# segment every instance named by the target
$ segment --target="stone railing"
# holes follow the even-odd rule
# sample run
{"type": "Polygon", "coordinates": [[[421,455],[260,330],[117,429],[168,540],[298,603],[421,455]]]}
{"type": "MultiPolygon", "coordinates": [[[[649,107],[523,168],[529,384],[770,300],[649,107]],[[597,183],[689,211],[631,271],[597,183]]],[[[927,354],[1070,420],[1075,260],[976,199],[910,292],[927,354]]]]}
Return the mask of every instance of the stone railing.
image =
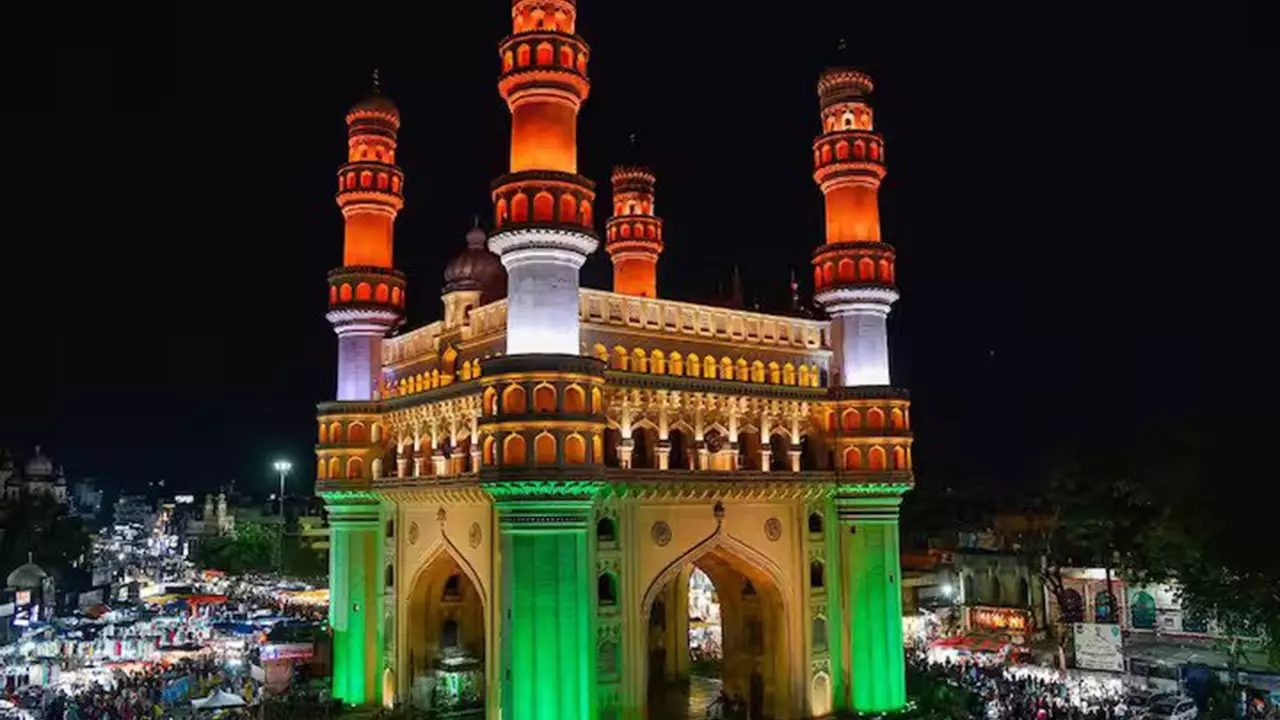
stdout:
{"type": "Polygon", "coordinates": [[[660,299],[642,298],[593,289],[581,289],[580,318],[584,324],[625,327],[649,331],[658,331],[673,337],[717,339],[739,343],[779,348],[810,349],[830,349],[829,322],[780,316],[660,299]]]}

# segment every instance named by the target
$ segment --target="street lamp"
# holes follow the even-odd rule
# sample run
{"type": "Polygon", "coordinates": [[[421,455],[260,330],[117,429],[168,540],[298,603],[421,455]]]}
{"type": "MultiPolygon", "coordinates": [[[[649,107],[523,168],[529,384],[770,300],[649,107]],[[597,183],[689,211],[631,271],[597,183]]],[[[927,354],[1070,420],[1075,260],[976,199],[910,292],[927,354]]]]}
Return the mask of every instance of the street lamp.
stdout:
{"type": "Polygon", "coordinates": [[[280,515],[284,516],[285,480],[292,467],[290,462],[286,460],[278,460],[274,462],[273,468],[279,473],[280,479],[280,515]]]}

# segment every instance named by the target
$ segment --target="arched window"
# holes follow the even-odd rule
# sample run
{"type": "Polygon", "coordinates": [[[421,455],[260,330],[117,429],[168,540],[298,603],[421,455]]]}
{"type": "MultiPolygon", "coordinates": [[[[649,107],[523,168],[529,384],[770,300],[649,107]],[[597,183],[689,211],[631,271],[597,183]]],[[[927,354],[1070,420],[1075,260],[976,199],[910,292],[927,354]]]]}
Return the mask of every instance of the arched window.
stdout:
{"type": "Polygon", "coordinates": [[[813,561],[810,565],[810,586],[815,589],[824,588],[825,577],[824,566],[821,561],[813,561]]]}
{"type": "Polygon", "coordinates": [[[844,160],[848,159],[850,150],[848,142],[844,140],[841,140],[837,142],[835,150],[835,155],[838,160],[844,160]]]}
{"type": "Polygon", "coordinates": [[[869,155],[871,160],[880,160],[880,145],[874,142],[870,144],[869,151],[869,155]]]}
{"type": "Polygon", "coordinates": [[[536,51],[536,65],[552,65],[554,62],[554,48],[548,43],[543,42],[538,45],[536,51]]]}
{"type": "Polygon", "coordinates": [[[492,466],[496,465],[495,448],[495,442],[493,436],[489,436],[485,438],[482,448],[482,463],[486,466],[492,466]]]}
{"type": "Polygon", "coordinates": [[[573,68],[575,63],[575,59],[573,49],[567,45],[560,46],[560,65],[566,67],[573,68]]]}
{"type": "Polygon", "coordinates": [[[860,469],[862,466],[862,459],[860,449],[856,447],[847,447],[844,452],[844,469],[860,469]]]}
{"type": "Polygon", "coordinates": [[[869,258],[864,257],[859,262],[859,275],[862,280],[875,280],[875,262],[869,258]]]}
{"type": "Polygon", "coordinates": [[[879,278],[881,282],[887,283],[891,283],[890,263],[885,258],[878,261],[879,271],[879,278]]]}
{"type": "Polygon", "coordinates": [[[520,434],[512,433],[505,438],[503,446],[503,450],[502,465],[522,465],[526,463],[526,444],[524,439],[520,434]]]}
{"type": "Polygon", "coordinates": [[[564,392],[564,411],[568,413],[586,413],[585,394],[580,386],[574,385],[569,385],[564,392]]]}
{"type": "Polygon", "coordinates": [[[325,424],[321,423],[319,426],[319,435],[318,444],[328,444],[328,428],[325,424]]]}
{"type": "Polygon", "coordinates": [[[893,408],[890,412],[890,427],[895,430],[901,430],[905,429],[905,416],[901,409],[897,408],[893,408]]]}
{"type": "Polygon", "coordinates": [[[376,422],[371,426],[370,441],[373,444],[382,444],[382,425],[376,422]]]}
{"type": "Polygon", "coordinates": [[[503,414],[521,414],[527,412],[526,394],[522,386],[516,385],[510,385],[503,391],[502,400],[503,414]]]}
{"type": "Polygon", "coordinates": [[[328,472],[327,474],[330,479],[341,479],[340,466],[340,462],[338,458],[331,458],[328,462],[328,472]]]}
{"type": "Polygon", "coordinates": [[[631,236],[631,226],[625,224],[620,226],[619,231],[623,239],[629,239],[631,236]]]}
{"type": "Polygon", "coordinates": [[[505,198],[499,198],[495,206],[495,227],[501,228],[507,217],[507,203],[505,198]]]}
{"type": "Polygon", "coordinates": [[[610,359],[608,349],[603,344],[597,343],[594,348],[595,357],[608,364],[610,359]]]}
{"type": "Polygon", "coordinates": [[[596,526],[597,538],[599,542],[612,542],[616,540],[616,526],[614,520],[606,516],[599,519],[596,526]]]}
{"type": "Polygon", "coordinates": [[[585,53],[579,53],[577,57],[577,63],[576,65],[579,73],[586,76],[587,61],[587,57],[585,53]]]}
{"type": "Polygon", "coordinates": [[[893,469],[898,470],[903,470],[907,469],[906,452],[904,448],[900,446],[893,447],[893,469]]]}
{"type": "Polygon", "coordinates": [[[815,288],[821,287],[823,284],[822,268],[815,266],[814,271],[814,280],[815,288]]]}
{"type": "Polygon", "coordinates": [[[812,640],[814,651],[821,651],[826,650],[828,646],[827,627],[826,621],[823,617],[819,616],[813,619],[812,626],[812,640]]]}
{"type": "Polygon", "coordinates": [[[556,456],[556,440],[550,433],[544,432],[535,437],[535,460],[536,464],[555,464],[557,459],[556,456]]]}
{"type": "Polygon", "coordinates": [[[327,467],[324,459],[319,459],[317,466],[317,479],[321,480],[326,479],[327,473],[327,467]]]}
{"type": "Polygon", "coordinates": [[[364,444],[366,441],[366,435],[365,426],[360,422],[352,422],[348,428],[348,442],[352,444],[364,444]]]}
{"type": "Polygon", "coordinates": [[[372,289],[369,283],[361,282],[356,286],[355,297],[357,301],[368,301],[372,299],[372,289]]]}
{"type": "Polygon", "coordinates": [[[868,428],[878,430],[884,428],[885,422],[884,412],[879,408],[873,408],[867,412],[867,424],[868,428]]]}
{"type": "Polygon", "coordinates": [[[582,436],[575,433],[566,438],[564,448],[565,462],[571,464],[584,464],[587,462],[586,451],[586,444],[582,436]]]}
{"type": "Polygon", "coordinates": [[[536,387],[533,394],[534,412],[543,413],[551,413],[556,411],[556,392],[553,386],[544,384],[536,387]]]}
{"type": "Polygon", "coordinates": [[[356,457],[349,459],[347,465],[347,475],[348,479],[358,479],[363,477],[363,459],[356,457]]]}
{"type": "Polygon", "coordinates": [[[550,193],[543,191],[535,195],[533,202],[533,220],[536,222],[549,222],[554,220],[554,198],[550,193]]]}
{"type": "Polygon", "coordinates": [[[821,164],[825,165],[830,162],[832,157],[831,146],[828,144],[824,144],[821,148],[821,164]]]}
{"type": "Polygon", "coordinates": [[[831,285],[835,280],[835,264],[828,262],[823,265],[823,285],[831,285]]]}
{"type": "Polygon", "coordinates": [[[577,201],[572,194],[566,194],[561,196],[560,201],[560,216],[559,221],[563,223],[573,223],[577,222],[577,201]]]}
{"type": "Polygon", "coordinates": [[[516,64],[521,67],[529,65],[531,57],[531,51],[528,45],[522,44],[517,47],[516,54],[516,64]]]}
{"type": "Polygon", "coordinates": [[[528,221],[528,196],[522,192],[514,194],[511,201],[511,218],[512,222],[520,223],[528,221]]]}
{"type": "Polygon", "coordinates": [[[768,382],[772,384],[781,384],[781,371],[778,364],[775,362],[769,362],[769,373],[768,382]]]}
{"type": "Polygon", "coordinates": [[[389,176],[385,173],[378,173],[376,177],[376,185],[379,190],[386,190],[389,186],[389,176]]]}
{"type": "Polygon", "coordinates": [[[884,448],[879,446],[875,446],[870,450],[869,457],[869,466],[871,470],[882,470],[886,469],[886,454],[884,448]]]}
{"type": "Polygon", "coordinates": [[[388,285],[381,283],[377,287],[375,293],[375,300],[380,303],[388,303],[390,294],[388,285]]]}
{"type": "Polygon", "coordinates": [[[583,226],[591,226],[593,221],[592,207],[591,202],[587,200],[583,200],[580,205],[579,210],[580,221],[583,226]]]}
{"type": "Polygon", "coordinates": [[[592,403],[591,408],[593,413],[602,413],[602,393],[599,388],[592,388],[592,403]]]}
{"type": "Polygon", "coordinates": [[[649,363],[650,367],[650,372],[654,374],[666,374],[667,370],[666,365],[666,361],[664,353],[660,350],[655,349],[651,354],[649,363]]]}
{"type": "Polygon", "coordinates": [[[442,599],[446,601],[457,601],[461,600],[461,576],[455,572],[447,578],[442,589],[442,599]]]}
{"type": "Polygon", "coordinates": [[[752,363],[751,368],[751,381],[757,383],[762,383],[766,382],[765,369],[764,363],[758,360],[752,363]]]}
{"type": "Polygon", "coordinates": [[[703,377],[710,379],[715,379],[717,376],[717,366],[715,358],[712,356],[708,355],[703,357],[703,377]]]}
{"type": "Polygon", "coordinates": [[[645,373],[649,372],[648,363],[648,357],[645,351],[640,348],[633,349],[631,364],[631,368],[632,372],[645,373]]]}
{"type": "Polygon", "coordinates": [[[338,298],[338,290],[336,286],[331,286],[330,289],[329,300],[330,304],[336,303],[338,298]]]}
{"type": "Polygon", "coordinates": [[[614,606],[617,602],[617,592],[616,581],[611,573],[605,572],[598,577],[598,601],[601,606],[614,606]]]}
{"type": "Polygon", "coordinates": [[[488,387],[483,394],[482,407],[484,415],[492,415],[496,414],[496,407],[497,391],[492,387],[488,387]]]}
{"type": "Polygon", "coordinates": [[[819,535],[823,533],[823,518],[821,514],[813,511],[808,517],[808,530],[810,534],[819,535]]]}
{"type": "Polygon", "coordinates": [[[856,139],[853,144],[853,157],[858,160],[864,159],[866,152],[865,142],[860,139],[856,139]]]}
{"type": "Polygon", "coordinates": [[[720,379],[726,380],[730,380],[734,379],[734,363],[729,357],[722,357],[720,363],[720,379]]]}
{"type": "Polygon", "coordinates": [[[855,266],[853,260],[849,258],[842,258],[838,264],[837,274],[841,282],[852,282],[856,280],[855,273],[855,266]]]}
{"type": "Polygon", "coordinates": [[[688,358],[688,361],[685,368],[687,377],[697,377],[701,376],[701,358],[694,353],[691,353],[688,358]]]}
{"type": "Polygon", "coordinates": [[[783,385],[796,385],[796,371],[794,365],[788,362],[783,367],[783,385]]]}
{"type": "Polygon", "coordinates": [[[507,50],[503,55],[503,70],[504,72],[512,70],[515,63],[513,51],[507,50]]]}
{"type": "Polygon", "coordinates": [[[810,371],[808,365],[801,365],[798,370],[798,384],[802,387],[810,387],[810,371]]]}
{"type": "Polygon", "coordinates": [[[391,291],[391,301],[393,305],[400,306],[402,303],[402,295],[401,291],[399,287],[393,287],[391,291]]]}

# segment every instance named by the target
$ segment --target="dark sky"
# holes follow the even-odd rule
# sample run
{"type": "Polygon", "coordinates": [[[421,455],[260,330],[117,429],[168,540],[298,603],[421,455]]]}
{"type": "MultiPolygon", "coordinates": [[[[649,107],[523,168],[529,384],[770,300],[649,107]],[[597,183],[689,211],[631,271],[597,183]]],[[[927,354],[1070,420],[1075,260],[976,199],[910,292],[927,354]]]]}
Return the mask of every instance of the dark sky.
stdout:
{"type": "MultiPolygon", "coordinates": [[[[1050,455],[1076,444],[1122,443],[1180,418],[1261,423],[1275,362],[1266,346],[1275,327],[1272,271],[1277,258],[1275,50],[1254,49],[1259,18],[1200,7],[1196,16],[1114,15],[1028,19],[1018,31],[977,16],[868,16],[865,3],[798,2],[759,15],[739,3],[583,1],[579,30],[592,45],[593,92],[579,121],[581,169],[607,192],[608,172],[633,132],[659,178],[658,208],[668,228],[659,292],[678,299],[709,295],[739,265],[750,297],[780,308],[791,268],[809,290],[809,253],[821,241],[822,199],[811,178],[811,141],[817,130],[816,76],[847,36],[851,60],[874,74],[876,122],[888,141],[889,175],[880,194],[885,239],[898,247],[902,297],[892,320],[895,382],[913,389],[919,481],[939,486],[990,482],[1012,486],[1036,481],[1050,455]]],[[[396,264],[409,275],[412,327],[438,318],[440,273],[476,214],[489,217],[488,182],[505,170],[509,115],[496,93],[496,44],[510,25],[504,1],[449,3],[442,17],[335,17],[162,19],[158,32],[89,35],[57,49],[44,93],[25,107],[28,132],[10,136],[11,149],[40,182],[25,211],[10,202],[4,227],[7,365],[0,402],[0,443],[24,454],[39,440],[76,475],[130,487],[163,476],[179,487],[203,488],[237,477],[243,486],[268,488],[270,460],[285,455],[310,476],[314,402],[333,396],[334,338],[325,320],[325,271],[341,261],[342,222],[331,195],[345,151],[343,113],[367,91],[374,66],[404,115],[399,158],[409,179],[406,208],[397,225],[396,264]],[[37,130],[52,114],[56,136],[37,130]]],[[[583,271],[584,285],[608,286],[608,256],[599,251],[583,271]]]]}

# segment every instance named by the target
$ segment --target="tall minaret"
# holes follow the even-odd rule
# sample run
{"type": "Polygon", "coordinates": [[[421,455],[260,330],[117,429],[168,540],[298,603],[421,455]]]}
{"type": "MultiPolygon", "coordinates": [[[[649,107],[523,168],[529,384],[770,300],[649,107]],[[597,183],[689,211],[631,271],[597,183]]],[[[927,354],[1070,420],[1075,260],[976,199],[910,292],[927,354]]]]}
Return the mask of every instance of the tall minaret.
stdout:
{"type": "Polygon", "coordinates": [[[648,168],[637,165],[621,165],[614,168],[612,175],[613,197],[613,215],[606,224],[606,250],[611,257],[614,269],[614,293],[653,298],[657,297],[656,288],[657,263],[663,248],[662,221],[655,213],[655,176],[648,168]]]}
{"type": "Polygon", "coordinates": [[[877,193],[885,172],[884,140],[873,128],[872,110],[866,101],[874,86],[870,77],[861,71],[847,68],[826,69],[818,81],[823,132],[814,141],[815,178],[825,197],[826,243],[814,252],[815,298],[832,317],[832,342],[835,352],[833,370],[838,373],[838,384],[846,386],[886,386],[890,384],[886,322],[893,302],[899,299],[894,280],[894,249],[881,241],[877,193]]]}
{"type": "Polygon", "coordinates": [[[351,108],[346,117],[348,129],[348,162],[339,169],[336,199],[345,220],[343,265],[329,272],[329,309],[327,316],[339,338],[337,401],[366,401],[376,399],[382,356],[382,342],[387,333],[403,321],[405,298],[405,276],[393,268],[393,224],[403,204],[404,175],[395,162],[400,115],[394,103],[380,93],[375,72],[373,94],[351,108]]]}
{"type": "Polygon", "coordinates": [[[512,113],[510,172],[494,181],[495,226],[488,247],[500,257],[508,272],[507,354],[580,354],[579,321],[579,268],[599,244],[593,228],[594,183],[578,174],[576,136],[578,112],[591,87],[586,75],[588,46],[574,31],[577,10],[573,0],[513,0],[513,33],[499,44],[502,69],[497,88],[512,113]]]}

